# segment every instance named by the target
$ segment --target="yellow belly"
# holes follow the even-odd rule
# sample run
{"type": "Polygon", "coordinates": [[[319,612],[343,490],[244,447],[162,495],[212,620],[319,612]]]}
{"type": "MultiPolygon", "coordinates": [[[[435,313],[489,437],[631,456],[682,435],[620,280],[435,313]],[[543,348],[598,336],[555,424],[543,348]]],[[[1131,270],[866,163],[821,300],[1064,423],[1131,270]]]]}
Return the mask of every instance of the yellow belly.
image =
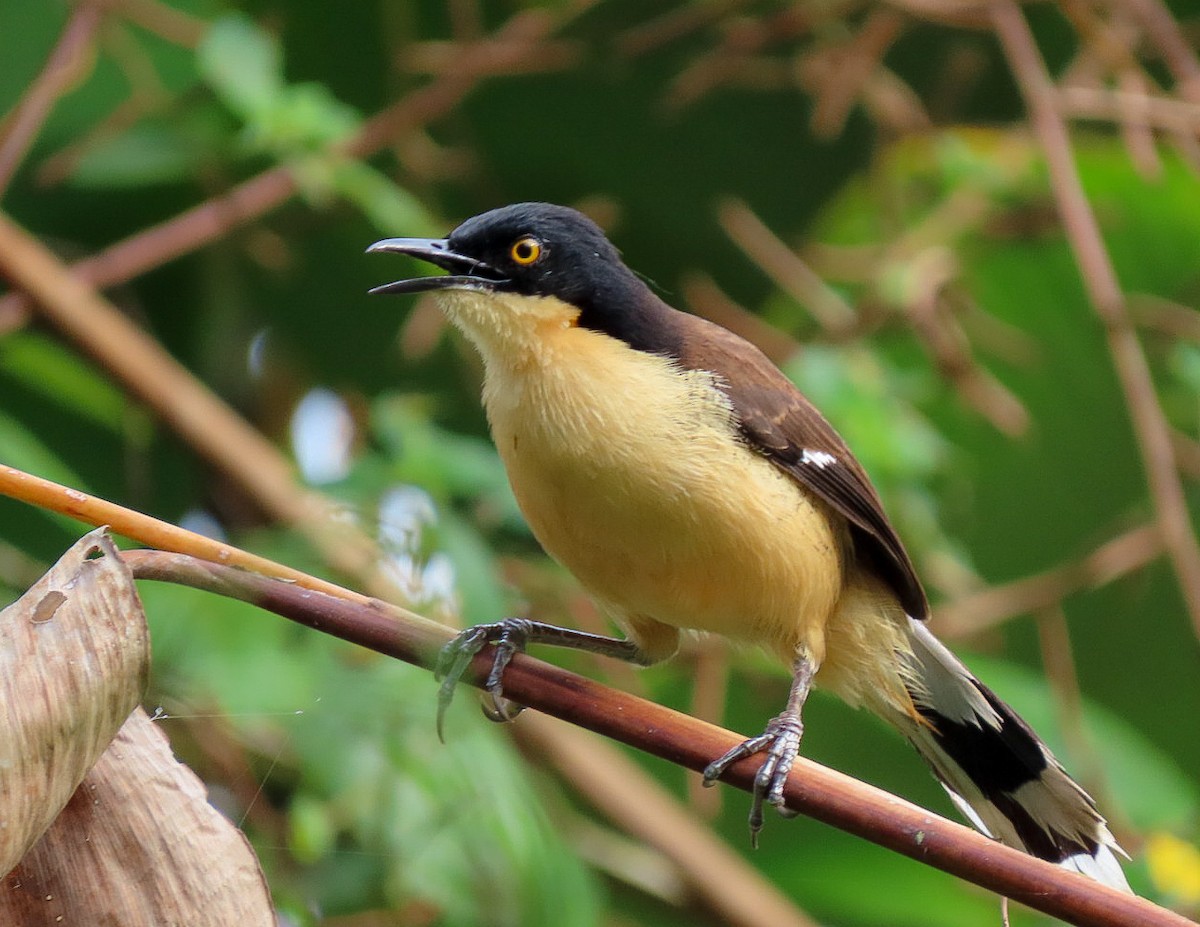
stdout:
{"type": "Polygon", "coordinates": [[[739,443],[725,399],[706,373],[682,373],[664,359],[636,352],[589,331],[569,327],[544,340],[540,356],[528,357],[518,370],[489,362],[485,399],[493,435],[522,510],[540,544],[634,635],[646,618],[676,628],[709,631],[768,646],[789,655],[804,644],[821,660],[825,627],[842,590],[844,533],[841,520],[774,466],[739,443]]]}

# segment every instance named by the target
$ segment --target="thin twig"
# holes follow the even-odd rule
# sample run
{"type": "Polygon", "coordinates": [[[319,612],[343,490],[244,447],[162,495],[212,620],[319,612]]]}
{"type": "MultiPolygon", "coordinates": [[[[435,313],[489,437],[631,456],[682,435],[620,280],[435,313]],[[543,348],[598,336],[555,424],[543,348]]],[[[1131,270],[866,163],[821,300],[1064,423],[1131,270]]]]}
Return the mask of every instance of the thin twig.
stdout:
{"type": "Polygon", "coordinates": [[[1125,7],[1131,11],[1140,22],[1147,35],[1157,47],[1164,61],[1178,85],[1181,96],[1194,102],[1200,102],[1200,61],[1192,44],[1183,33],[1170,9],[1160,0],[1123,0],[1125,7]]]}
{"type": "MultiPolygon", "coordinates": [[[[722,639],[709,636],[698,639],[688,656],[694,661],[694,673],[688,713],[702,720],[720,723],[727,708],[731,667],[730,645],[722,639]]],[[[700,776],[689,776],[687,784],[689,806],[704,819],[712,820],[718,815],[722,804],[720,791],[705,787],[700,776]]]]}
{"type": "MultiPolygon", "coordinates": [[[[804,759],[798,759],[784,791],[785,806],[1082,927],[1197,927],[1180,915],[1008,847],[878,789],[804,759]]],[[[743,740],[739,735],[525,656],[517,655],[505,671],[505,693],[520,703],[696,771],[743,740]]],[[[181,583],[247,601],[315,629],[426,668],[451,632],[430,623],[410,624],[375,608],[178,554],[144,550],[123,553],[136,577],[181,583]]],[[[752,757],[735,765],[724,781],[748,792],[762,759],[752,757]]],[[[479,687],[490,671],[491,653],[483,652],[474,660],[465,680],[479,687]]]]}
{"type": "Polygon", "coordinates": [[[1080,780],[1092,795],[1100,798],[1102,806],[1112,806],[1104,800],[1109,794],[1103,770],[1088,732],[1084,716],[1082,695],[1066,615],[1060,603],[1038,611],[1036,617],[1039,645],[1043,664],[1057,715],[1058,727],[1075,770],[1082,769],[1080,780]]]}
{"type": "MultiPolygon", "coordinates": [[[[246,180],[225,193],[205,201],[168,220],[144,230],[70,266],[72,274],[100,289],[117,285],[214,242],[285,203],[299,187],[289,166],[276,166],[246,180]]],[[[458,65],[368,120],[354,137],[335,150],[349,157],[366,158],[393,143],[397,138],[452,110],[485,77],[501,73],[535,52],[542,39],[561,24],[562,20],[534,10],[514,16],[491,38],[464,48],[458,65]]],[[[18,292],[0,297],[0,331],[14,327],[30,312],[28,297],[18,292]]]]}
{"type": "MultiPolygon", "coordinates": [[[[357,593],[349,593],[342,587],[235,547],[108,501],[0,463],[0,495],[27,503],[47,511],[56,512],[95,527],[108,527],[115,533],[155,548],[185,554],[309,589],[343,597],[376,607],[385,607],[379,600],[357,593]]],[[[409,619],[429,620],[393,605],[387,606],[409,619]]]]}
{"type": "Polygon", "coordinates": [[[1180,467],[1183,472],[1193,479],[1200,480],[1200,442],[1188,435],[1175,431],[1172,436],[1173,447],[1180,467]]]}
{"type": "Polygon", "coordinates": [[[1144,179],[1156,179],[1162,175],[1163,167],[1156,145],[1152,129],[1146,117],[1144,101],[1148,98],[1148,79],[1141,69],[1127,68],[1118,75],[1119,84],[1127,103],[1122,105],[1120,124],[1123,138],[1132,161],[1144,179]]]}
{"type": "Polygon", "coordinates": [[[983,30],[989,28],[986,13],[986,0],[887,0],[891,5],[899,8],[914,17],[935,23],[959,28],[983,30]]]}
{"type": "Polygon", "coordinates": [[[813,109],[810,122],[814,135],[819,139],[832,139],[841,134],[855,104],[875,70],[881,67],[883,58],[901,35],[907,24],[907,18],[891,9],[877,8],[871,12],[856,33],[839,47],[826,48],[815,53],[820,63],[808,71],[812,86],[808,88],[813,99],[813,109]]]}
{"type": "Polygon", "coordinates": [[[1027,106],[1035,130],[1045,154],[1058,210],[1091,304],[1104,325],[1110,352],[1126,399],[1156,515],[1170,559],[1197,635],[1200,636],[1200,551],[1173,452],[1170,427],[1157,396],[1149,366],[1128,313],[1125,298],[1075,166],[1066,124],[1056,105],[1056,91],[1020,7],[1011,0],[994,0],[990,8],[995,29],[1027,106]]]}
{"type": "Polygon", "coordinates": [[[786,293],[808,310],[814,319],[828,334],[837,335],[849,330],[855,325],[857,317],[854,308],[833,289],[798,255],[775,235],[743,201],[731,199],[720,204],[717,217],[723,229],[746,256],[786,293]]]}
{"type": "Polygon", "coordinates": [[[168,41],[187,48],[196,48],[209,27],[208,21],[156,0],[105,0],[111,11],[168,41]]]}
{"type": "Polygon", "coordinates": [[[1128,91],[1075,86],[1057,88],[1058,105],[1064,113],[1072,118],[1096,120],[1115,123],[1127,118],[1130,112],[1136,112],[1138,120],[1143,124],[1162,131],[1180,131],[1194,135],[1200,132],[1200,104],[1143,92],[1133,93],[1128,91]]]}
{"type": "Polygon", "coordinates": [[[1135,323],[1141,327],[1163,335],[1173,340],[1184,339],[1200,344],[1200,317],[1195,308],[1172,300],[1147,294],[1139,294],[1131,300],[1130,308],[1135,323]]]}
{"type": "Polygon", "coordinates": [[[1079,591],[1099,587],[1146,566],[1164,552],[1161,534],[1156,525],[1143,525],[1125,532],[1106,542],[1081,559],[1008,583],[986,589],[938,606],[934,619],[939,635],[954,638],[979,633],[1017,616],[1056,606],[1065,598],[1079,591]]]}
{"type": "Polygon", "coordinates": [[[764,87],[787,87],[793,82],[793,70],[785,60],[768,58],[763,52],[771,45],[794,39],[811,31],[816,20],[837,16],[836,8],[827,5],[816,11],[810,6],[796,4],[783,8],[780,12],[760,17],[733,17],[724,22],[720,43],[713,48],[696,56],[673,80],[664,100],[667,109],[676,111],[694,104],[716,88],[738,82],[764,87]]]}
{"type": "Polygon", "coordinates": [[[103,17],[100,3],[84,2],[75,8],[38,77],[32,82],[6,122],[0,135],[0,196],[2,196],[38,131],[55,103],[76,77],[103,17]]]}
{"type": "Polygon", "coordinates": [[[950,290],[960,271],[950,250],[943,247],[931,247],[917,254],[909,261],[903,307],[914,333],[928,353],[939,373],[955,390],[962,399],[1005,435],[1015,437],[1025,433],[1029,424],[1029,415],[1021,401],[976,359],[970,341],[952,313],[950,290]]]}
{"type": "Polygon", "coordinates": [[[614,44],[617,54],[627,57],[634,57],[646,54],[723,20],[736,13],[739,8],[746,5],[747,0],[715,0],[710,3],[681,5],[627,29],[616,37],[614,44]]]}

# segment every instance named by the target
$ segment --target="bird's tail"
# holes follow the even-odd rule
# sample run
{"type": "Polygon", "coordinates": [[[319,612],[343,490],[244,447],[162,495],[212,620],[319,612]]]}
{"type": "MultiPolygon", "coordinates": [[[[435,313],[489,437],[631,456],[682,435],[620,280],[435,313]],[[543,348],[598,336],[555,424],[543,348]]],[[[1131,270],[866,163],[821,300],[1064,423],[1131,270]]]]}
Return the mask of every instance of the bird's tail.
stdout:
{"type": "Polygon", "coordinates": [[[899,729],[931,766],[957,807],[978,829],[1008,845],[1089,876],[1114,888],[1130,891],[1117,856],[1123,854],[1090,796],[1074,781],[1026,723],[982,683],[920,623],[909,618],[910,654],[905,654],[904,680],[917,712],[917,718],[883,704],[872,706],[883,718],[899,729]]]}

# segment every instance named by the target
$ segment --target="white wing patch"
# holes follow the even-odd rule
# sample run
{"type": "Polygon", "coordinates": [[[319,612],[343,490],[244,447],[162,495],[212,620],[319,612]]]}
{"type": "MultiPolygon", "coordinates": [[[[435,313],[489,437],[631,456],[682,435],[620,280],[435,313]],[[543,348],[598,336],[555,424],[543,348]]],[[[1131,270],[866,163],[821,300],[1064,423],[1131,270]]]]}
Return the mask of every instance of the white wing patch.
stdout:
{"type": "Polygon", "coordinates": [[[824,468],[834,465],[838,462],[835,456],[827,452],[819,450],[803,449],[801,457],[801,463],[819,468],[824,468]]]}

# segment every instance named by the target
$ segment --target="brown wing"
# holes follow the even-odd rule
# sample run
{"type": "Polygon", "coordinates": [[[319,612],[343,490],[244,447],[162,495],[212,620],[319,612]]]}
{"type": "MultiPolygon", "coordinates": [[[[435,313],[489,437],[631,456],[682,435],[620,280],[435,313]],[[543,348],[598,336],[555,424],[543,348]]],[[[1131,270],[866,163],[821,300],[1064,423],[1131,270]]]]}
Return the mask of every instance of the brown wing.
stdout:
{"type": "Polygon", "coordinates": [[[758,349],[726,330],[691,315],[682,325],[679,359],[685,366],[713,371],[723,379],[723,387],[733,404],[741,432],[749,446],[841,513],[850,523],[857,559],[889,584],[908,614],[917,619],[925,619],[929,613],[928,601],[909,556],[883,510],[879,497],[861,466],[836,431],[792,383],[758,349]]]}

